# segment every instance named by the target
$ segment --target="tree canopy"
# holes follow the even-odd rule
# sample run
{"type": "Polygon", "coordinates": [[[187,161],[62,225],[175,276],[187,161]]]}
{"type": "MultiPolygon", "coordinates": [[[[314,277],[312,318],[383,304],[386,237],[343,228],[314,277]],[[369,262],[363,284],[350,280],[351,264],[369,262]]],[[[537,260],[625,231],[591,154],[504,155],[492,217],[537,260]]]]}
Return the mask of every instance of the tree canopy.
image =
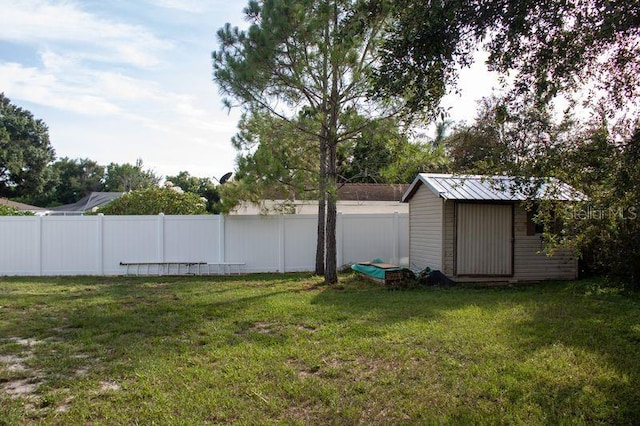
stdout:
{"type": "Polygon", "coordinates": [[[13,104],[4,94],[0,92],[0,197],[27,197],[37,195],[41,192],[50,176],[47,166],[55,157],[55,153],[49,141],[48,128],[42,120],[34,118],[30,112],[13,104]]]}
{"type": "Polygon", "coordinates": [[[150,187],[145,189],[137,190],[132,191],[98,209],[96,213],[102,213],[108,215],[156,215],[162,213],[169,215],[187,215],[206,214],[206,200],[204,200],[196,194],[188,192],[177,191],[171,188],[150,187]]]}
{"type": "MultiPolygon", "coordinates": [[[[285,120],[270,114],[255,112],[243,116],[239,124],[240,131],[231,141],[239,152],[235,182],[224,187],[225,209],[231,208],[241,201],[248,201],[258,204],[267,199],[278,199],[286,202],[281,206],[286,209],[289,201],[296,199],[318,199],[318,175],[320,167],[317,148],[317,139],[298,132],[296,128],[299,124],[299,120],[285,120]]],[[[407,177],[406,161],[413,161],[411,170],[425,171],[417,163],[431,165],[436,155],[429,144],[411,143],[400,130],[400,125],[392,118],[374,120],[351,139],[341,143],[337,151],[337,186],[347,183],[399,183],[410,182],[415,176],[407,177]],[[409,154],[413,157],[408,160],[404,154],[409,154]]],[[[445,157],[444,150],[440,150],[441,160],[445,157]]]]}
{"type": "Polygon", "coordinates": [[[392,12],[382,50],[381,61],[376,73],[376,89],[381,96],[402,95],[408,98],[413,109],[436,110],[441,97],[455,85],[459,69],[470,64],[477,49],[482,48],[489,52],[488,66],[513,78],[516,92],[529,94],[542,102],[547,102],[560,92],[567,93],[590,89],[594,99],[605,98],[612,112],[623,107],[628,109],[630,100],[636,103],[640,89],[636,79],[640,72],[640,9],[636,0],[570,0],[566,1],[546,0],[524,0],[520,1],[500,0],[410,0],[401,2],[380,0],[369,3],[371,8],[390,7],[392,12]]]}
{"type": "Polygon", "coordinates": [[[583,259],[583,268],[620,279],[629,287],[640,288],[640,208],[640,170],[637,162],[640,143],[640,130],[635,120],[617,122],[617,134],[609,131],[610,125],[604,112],[585,122],[576,121],[569,115],[562,118],[556,118],[532,104],[510,103],[498,98],[484,99],[474,123],[457,127],[451,135],[443,140],[451,155],[451,170],[460,173],[483,174],[502,174],[538,178],[553,177],[569,184],[586,197],[582,201],[569,204],[545,200],[532,200],[527,204],[533,214],[533,218],[543,229],[544,250],[551,254],[559,248],[574,250],[583,259]]]}
{"type": "Polygon", "coordinates": [[[393,102],[371,102],[369,96],[371,88],[369,76],[373,70],[381,28],[385,17],[382,12],[369,10],[363,1],[339,0],[330,1],[322,0],[267,0],[260,2],[251,0],[245,10],[245,15],[251,26],[244,32],[228,24],[218,32],[219,49],[213,53],[214,78],[223,94],[227,96],[227,106],[240,105],[251,114],[257,111],[285,120],[311,152],[317,153],[318,174],[317,189],[319,199],[318,232],[316,256],[316,273],[324,273],[326,282],[337,282],[335,237],[336,205],[336,187],[338,180],[338,147],[346,141],[352,140],[375,120],[394,113],[393,102]]]}
{"type": "Polygon", "coordinates": [[[559,155],[560,159],[554,159],[558,165],[559,176],[589,196],[587,200],[567,208],[562,217],[564,225],[561,232],[545,235],[551,247],[564,246],[574,247],[582,257],[586,266],[593,272],[608,275],[624,283],[628,287],[640,290],[640,128],[636,127],[620,142],[608,131],[606,122],[599,121],[571,133],[573,143],[565,145],[559,155]]]}
{"type": "Polygon", "coordinates": [[[87,158],[81,159],[71,159],[66,156],[55,161],[51,166],[53,173],[53,177],[56,182],[53,193],[49,201],[61,204],[70,204],[93,192],[102,190],[105,171],[105,167],[100,165],[96,162],[87,158]]]}
{"type": "Polygon", "coordinates": [[[254,111],[245,113],[238,124],[239,131],[232,139],[232,144],[238,151],[236,172],[234,181],[221,187],[223,211],[232,210],[241,201],[259,204],[262,200],[272,198],[304,198],[308,194],[310,198],[317,198],[317,186],[319,166],[317,150],[313,149],[318,140],[296,130],[297,120],[286,120],[266,112],[254,111]]]}
{"type": "Polygon", "coordinates": [[[110,163],[106,168],[103,187],[105,191],[114,192],[125,192],[135,190],[150,188],[158,185],[160,178],[152,170],[144,169],[142,159],[137,159],[135,164],[125,163],[124,164],[110,163]]]}
{"type": "Polygon", "coordinates": [[[206,211],[215,214],[220,214],[220,197],[218,188],[210,178],[203,178],[192,176],[186,171],[182,171],[174,176],[165,176],[166,183],[170,183],[176,187],[181,188],[184,192],[188,192],[196,194],[200,197],[206,199],[206,211]]]}
{"type": "MultiPolygon", "coordinates": [[[[384,53],[374,74],[375,93],[380,97],[405,96],[412,111],[438,112],[440,99],[449,91],[455,90],[459,69],[470,65],[477,50],[484,49],[489,55],[486,65],[502,75],[505,90],[503,95],[481,105],[478,118],[474,124],[458,127],[446,143],[452,158],[451,167],[456,171],[507,174],[528,177],[557,177],[571,184],[589,197],[589,203],[578,207],[584,212],[597,211],[596,217],[586,214],[568,215],[562,228],[544,233],[549,251],[559,245],[574,247],[593,265],[623,277],[638,286],[637,256],[640,251],[637,221],[633,213],[639,208],[640,181],[630,159],[635,157],[640,113],[640,9],[636,0],[525,0],[516,2],[507,0],[410,0],[403,2],[381,0],[368,3],[370,8],[388,7],[391,12],[382,49],[384,53]],[[569,102],[562,118],[553,109],[558,97],[569,102]]],[[[546,203],[537,219],[544,222],[558,214],[556,206],[546,203]]]]}
{"type": "MultiPolygon", "coordinates": [[[[153,171],[144,167],[142,159],[137,159],[135,164],[123,163],[111,163],[106,167],[88,158],[73,159],[66,157],[55,159],[55,153],[49,141],[48,130],[43,121],[35,118],[30,112],[12,104],[9,99],[0,92],[0,196],[36,205],[49,207],[73,203],[92,192],[106,191],[113,192],[120,192],[157,187],[161,178],[153,171]]],[[[184,190],[205,198],[207,212],[220,213],[220,201],[217,187],[210,179],[190,176],[188,172],[182,172],[177,175],[169,178],[174,180],[176,185],[184,190]]],[[[5,214],[11,212],[5,209],[5,214]]]]}

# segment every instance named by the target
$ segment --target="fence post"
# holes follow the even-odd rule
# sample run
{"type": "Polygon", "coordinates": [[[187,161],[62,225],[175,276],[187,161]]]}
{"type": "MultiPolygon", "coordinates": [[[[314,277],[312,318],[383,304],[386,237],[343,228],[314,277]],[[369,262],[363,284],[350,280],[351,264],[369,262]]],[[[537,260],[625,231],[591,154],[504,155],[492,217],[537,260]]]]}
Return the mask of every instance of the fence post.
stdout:
{"type": "Polygon", "coordinates": [[[397,265],[399,264],[399,249],[400,241],[399,216],[397,211],[394,211],[392,220],[393,226],[392,225],[393,232],[393,239],[392,237],[393,245],[393,263],[397,265]]]}
{"type": "Polygon", "coordinates": [[[158,229],[157,227],[158,236],[157,240],[158,260],[160,262],[165,262],[164,233],[165,229],[164,225],[164,221],[165,217],[164,213],[159,213],[158,218],[158,229]]]}
{"type": "Polygon", "coordinates": [[[100,212],[97,216],[97,258],[98,256],[97,274],[101,276],[104,275],[104,248],[103,239],[104,237],[103,230],[104,214],[100,212]]]}
{"type": "Polygon", "coordinates": [[[42,221],[43,223],[43,216],[37,216],[36,223],[36,244],[37,246],[35,251],[36,253],[36,259],[37,275],[40,276],[43,274],[43,264],[42,260],[43,248],[42,240],[43,228],[42,221]]]}
{"type": "Polygon", "coordinates": [[[219,229],[218,242],[219,248],[219,263],[225,263],[225,244],[226,246],[225,239],[225,216],[221,214],[219,216],[219,229]]]}
{"type": "Polygon", "coordinates": [[[279,247],[278,245],[279,253],[279,259],[278,270],[282,273],[286,272],[285,267],[286,269],[285,257],[286,253],[285,252],[285,223],[284,214],[280,214],[278,222],[279,224],[279,247]]]}
{"type": "Polygon", "coordinates": [[[339,268],[344,264],[343,253],[344,229],[343,216],[343,212],[338,212],[336,220],[336,252],[337,268],[339,268]]]}

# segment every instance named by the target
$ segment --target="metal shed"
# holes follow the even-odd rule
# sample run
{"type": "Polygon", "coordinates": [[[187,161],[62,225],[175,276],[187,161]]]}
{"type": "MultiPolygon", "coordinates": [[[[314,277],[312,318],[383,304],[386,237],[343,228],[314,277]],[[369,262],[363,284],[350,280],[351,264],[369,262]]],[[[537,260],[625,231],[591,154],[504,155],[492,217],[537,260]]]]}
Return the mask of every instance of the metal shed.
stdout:
{"type": "Polygon", "coordinates": [[[531,224],[531,218],[523,204],[525,200],[547,198],[569,202],[578,199],[579,195],[569,186],[557,180],[547,179],[543,181],[504,176],[457,175],[423,173],[418,175],[403,196],[402,201],[409,203],[410,241],[410,263],[412,267],[422,269],[428,267],[439,270],[456,281],[489,281],[493,280],[532,281],[551,279],[573,279],[577,277],[578,267],[577,259],[568,251],[558,251],[552,256],[541,253],[544,246],[540,235],[531,224]]]}

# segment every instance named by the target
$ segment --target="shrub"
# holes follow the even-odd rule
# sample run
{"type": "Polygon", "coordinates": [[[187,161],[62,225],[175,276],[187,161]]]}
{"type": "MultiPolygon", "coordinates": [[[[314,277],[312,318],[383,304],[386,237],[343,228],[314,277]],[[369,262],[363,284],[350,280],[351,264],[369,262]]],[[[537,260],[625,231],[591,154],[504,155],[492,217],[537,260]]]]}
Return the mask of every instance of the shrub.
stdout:
{"type": "Polygon", "coordinates": [[[206,214],[206,201],[202,199],[196,194],[186,192],[182,193],[170,188],[164,188],[154,187],[152,188],[132,191],[113,201],[97,210],[97,213],[102,213],[106,215],[156,215],[162,213],[172,215],[191,215],[206,214]]]}
{"type": "Polygon", "coordinates": [[[0,205],[0,216],[33,216],[34,214],[33,212],[29,211],[20,210],[16,208],[10,206],[4,205],[0,205]]]}

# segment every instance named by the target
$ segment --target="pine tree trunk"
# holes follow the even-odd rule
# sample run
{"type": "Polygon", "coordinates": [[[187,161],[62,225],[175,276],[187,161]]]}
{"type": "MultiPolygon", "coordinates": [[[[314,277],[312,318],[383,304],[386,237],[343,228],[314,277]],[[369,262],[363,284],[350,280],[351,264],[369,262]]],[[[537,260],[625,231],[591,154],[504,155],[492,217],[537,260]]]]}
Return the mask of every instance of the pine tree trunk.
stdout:
{"type": "Polygon", "coordinates": [[[315,270],[315,275],[324,275],[325,271],[325,252],[326,208],[327,193],[326,188],[326,168],[327,163],[326,158],[327,154],[326,141],[326,137],[321,137],[319,143],[319,160],[320,165],[319,172],[318,199],[318,212],[317,235],[315,270]]]}
{"type": "Polygon", "coordinates": [[[326,226],[326,251],[325,282],[328,284],[335,284],[338,282],[337,269],[337,255],[336,232],[337,206],[337,148],[336,144],[330,142],[328,148],[327,183],[327,203],[326,226]]]}
{"type": "MultiPolygon", "coordinates": [[[[331,83],[331,87],[326,111],[328,114],[325,131],[326,169],[325,177],[327,210],[326,217],[325,239],[326,243],[325,272],[324,276],[326,284],[334,284],[338,283],[337,267],[336,227],[337,209],[337,167],[338,123],[340,104],[338,83],[340,79],[338,64],[330,54],[328,58],[331,68],[329,76],[331,83]]],[[[337,37],[338,19],[338,9],[337,2],[333,2],[333,23],[332,27],[333,37],[337,37]]],[[[334,39],[332,43],[337,43],[334,39]]]]}

